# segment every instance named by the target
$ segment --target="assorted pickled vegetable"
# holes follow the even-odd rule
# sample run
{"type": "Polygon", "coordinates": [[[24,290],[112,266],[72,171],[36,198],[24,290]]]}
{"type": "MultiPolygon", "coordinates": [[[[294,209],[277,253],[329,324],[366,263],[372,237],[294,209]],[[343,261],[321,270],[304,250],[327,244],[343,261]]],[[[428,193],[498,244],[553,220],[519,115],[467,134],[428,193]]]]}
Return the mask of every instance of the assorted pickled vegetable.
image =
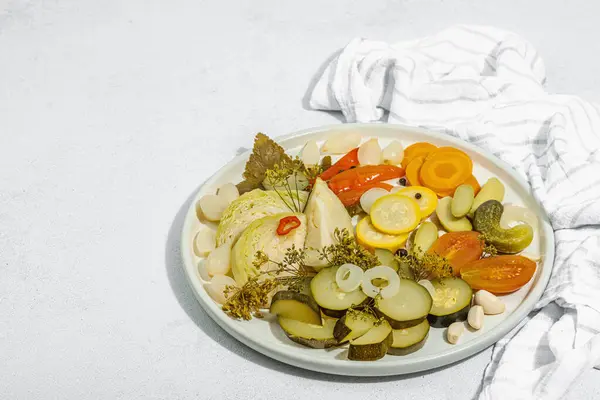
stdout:
{"type": "Polygon", "coordinates": [[[474,330],[484,329],[485,316],[503,313],[507,307],[498,295],[514,292],[528,283],[535,274],[539,257],[522,252],[530,246],[538,226],[536,215],[525,207],[504,203],[505,187],[499,179],[491,177],[481,187],[473,171],[473,161],[467,153],[457,148],[421,142],[404,147],[397,139],[383,147],[377,138],[363,138],[356,132],[339,132],[320,144],[314,140],[307,141],[296,158],[286,154],[283,148],[263,134],[258,134],[241,183],[224,185],[199,200],[197,207],[199,219],[219,223],[216,232],[205,225],[195,235],[193,248],[196,256],[203,258],[199,264],[199,273],[211,298],[232,318],[245,320],[271,313],[287,337],[300,345],[319,349],[348,345],[348,360],[369,361],[380,359],[387,354],[401,356],[414,352],[424,346],[432,329],[444,329],[448,343],[458,344],[467,324],[474,330]],[[334,163],[326,153],[337,155],[334,163]]]}

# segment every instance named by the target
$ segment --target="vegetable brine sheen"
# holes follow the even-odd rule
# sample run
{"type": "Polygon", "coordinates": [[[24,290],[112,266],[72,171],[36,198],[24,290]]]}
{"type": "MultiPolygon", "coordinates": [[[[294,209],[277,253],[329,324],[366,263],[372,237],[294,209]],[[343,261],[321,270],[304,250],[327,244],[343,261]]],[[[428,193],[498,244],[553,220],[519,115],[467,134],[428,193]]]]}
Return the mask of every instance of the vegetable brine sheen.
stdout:
{"type": "Polygon", "coordinates": [[[494,293],[511,293],[528,283],[535,273],[536,262],[518,253],[528,248],[538,227],[536,216],[523,206],[503,204],[505,189],[500,179],[492,177],[481,187],[474,173],[471,157],[462,149],[423,142],[403,143],[401,139],[381,144],[377,137],[362,137],[359,131],[348,133],[344,131],[328,136],[324,143],[311,139],[304,144],[298,158],[286,153],[283,147],[263,134],[257,135],[240,183],[227,183],[199,200],[198,209],[199,220],[219,222],[215,232],[207,223],[195,236],[194,249],[196,257],[205,258],[199,272],[211,297],[234,319],[251,319],[269,312],[288,338],[300,345],[318,349],[347,346],[348,361],[374,361],[386,356],[401,356],[417,351],[426,345],[430,332],[439,337],[444,332],[449,343],[461,345],[466,319],[475,332],[484,326],[485,315],[505,312],[505,305],[494,293]]]}

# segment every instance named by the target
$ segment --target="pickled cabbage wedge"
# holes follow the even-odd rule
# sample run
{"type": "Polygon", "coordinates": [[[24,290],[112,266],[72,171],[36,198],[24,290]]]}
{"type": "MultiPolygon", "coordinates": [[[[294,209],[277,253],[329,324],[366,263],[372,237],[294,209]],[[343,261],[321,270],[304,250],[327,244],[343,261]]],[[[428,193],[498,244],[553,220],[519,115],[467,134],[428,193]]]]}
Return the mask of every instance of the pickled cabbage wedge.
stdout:
{"type": "Polygon", "coordinates": [[[326,260],[319,259],[319,251],[325,247],[336,243],[334,233],[337,228],[341,231],[345,229],[349,232],[353,232],[353,227],[351,218],[342,203],[324,181],[319,178],[317,178],[305,209],[305,213],[308,227],[305,245],[306,249],[306,264],[313,267],[318,270],[326,266],[327,264],[326,260]]]}
{"type": "Polygon", "coordinates": [[[279,267],[273,262],[281,262],[285,256],[286,251],[293,246],[297,248],[302,248],[306,237],[307,229],[306,217],[300,213],[279,213],[274,215],[263,217],[252,222],[242,233],[232,249],[231,258],[233,277],[240,286],[246,283],[249,277],[256,276],[263,272],[276,270],[279,267]],[[295,215],[300,221],[300,225],[285,235],[278,235],[277,230],[281,219],[295,215]],[[254,264],[257,252],[264,252],[272,262],[268,262],[262,265],[260,271],[254,264]]]}
{"type": "MultiPolygon", "coordinates": [[[[225,210],[222,215],[216,234],[216,243],[217,247],[227,242],[234,244],[240,235],[252,222],[269,215],[291,211],[287,204],[292,204],[290,200],[289,194],[285,193],[268,190],[255,189],[242,195],[232,202],[225,210]]],[[[293,191],[292,196],[298,196],[295,200],[300,200],[300,204],[304,207],[309,194],[301,191],[293,191]]]]}

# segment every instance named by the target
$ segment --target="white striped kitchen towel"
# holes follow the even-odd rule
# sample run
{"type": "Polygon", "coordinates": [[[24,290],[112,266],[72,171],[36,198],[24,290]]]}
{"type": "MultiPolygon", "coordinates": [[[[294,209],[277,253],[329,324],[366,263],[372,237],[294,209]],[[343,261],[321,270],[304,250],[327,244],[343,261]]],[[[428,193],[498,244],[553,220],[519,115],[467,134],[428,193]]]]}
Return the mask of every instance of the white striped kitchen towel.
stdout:
{"type": "Polygon", "coordinates": [[[313,89],[309,103],[314,109],[340,110],[348,122],[386,121],[436,129],[480,146],[513,166],[530,184],[534,194],[546,209],[556,234],[556,258],[551,280],[535,311],[512,332],[495,346],[491,361],[484,374],[480,399],[559,399],[582,372],[600,362],[600,153],[600,117],[598,106],[574,96],[549,94],[544,90],[545,74],[543,61],[532,45],[513,33],[488,27],[457,26],[426,38],[393,44],[362,39],[353,39],[327,67],[313,89]]]}

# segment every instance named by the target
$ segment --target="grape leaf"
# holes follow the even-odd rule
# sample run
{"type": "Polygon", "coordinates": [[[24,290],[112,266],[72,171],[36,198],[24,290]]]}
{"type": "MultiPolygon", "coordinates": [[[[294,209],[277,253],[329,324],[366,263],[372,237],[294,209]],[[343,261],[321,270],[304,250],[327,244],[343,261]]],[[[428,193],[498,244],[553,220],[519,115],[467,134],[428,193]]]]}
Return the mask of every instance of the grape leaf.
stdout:
{"type": "Polygon", "coordinates": [[[273,168],[276,164],[283,165],[292,162],[292,159],[287,155],[282,147],[263,133],[258,133],[255,138],[254,142],[253,151],[246,164],[243,176],[244,180],[237,185],[240,194],[256,189],[261,187],[267,170],[273,168]]]}
{"type": "Polygon", "coordinates": [[[321,167],[322,171],[326,171],[328,169],[332,166],[332,161],[331,156],[328,155],[324,157],[321,162],[321,167]]]}

